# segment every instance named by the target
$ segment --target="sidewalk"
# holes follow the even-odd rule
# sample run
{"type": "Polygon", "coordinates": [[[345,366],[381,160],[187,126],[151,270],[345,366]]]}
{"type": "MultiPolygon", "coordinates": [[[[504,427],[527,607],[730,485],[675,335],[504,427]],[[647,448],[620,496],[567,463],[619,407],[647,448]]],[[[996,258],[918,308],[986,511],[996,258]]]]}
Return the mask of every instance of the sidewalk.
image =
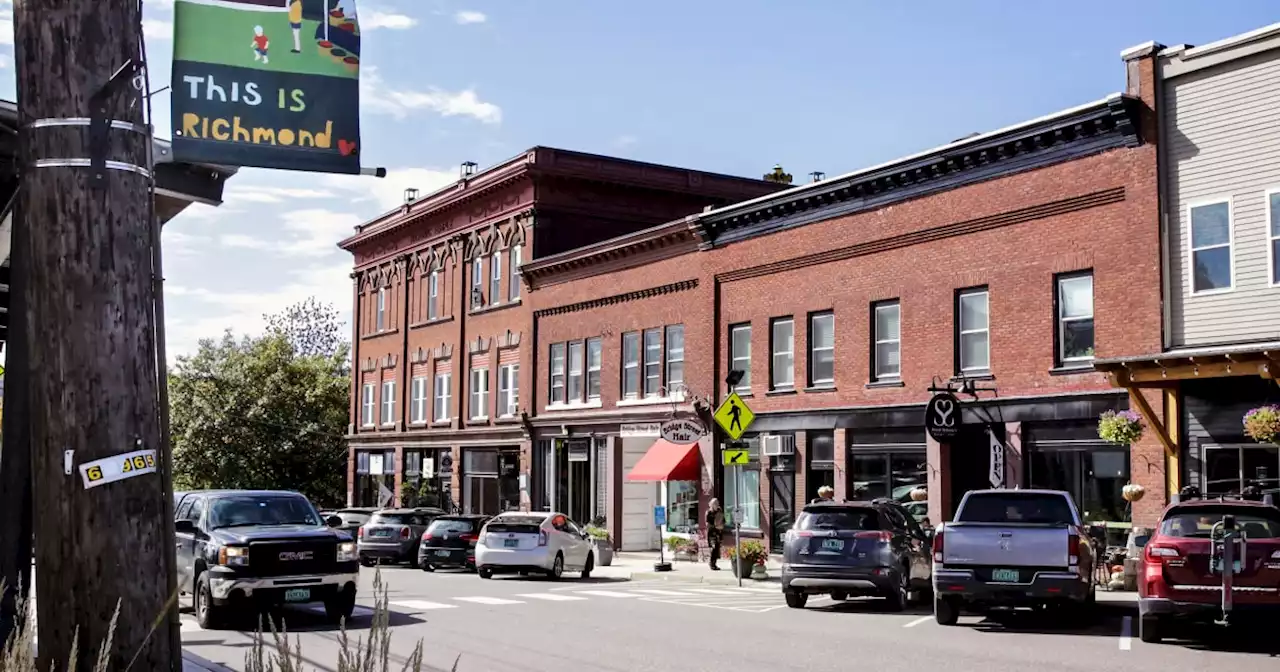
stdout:
{"type": "MultiPolygon", "coordinates": [[[[734,577],[730,561],[726,559],[719,562],[720,571],[712,571],[706,562],[673,560],[668,553],[665,558],[672,568],[670,572],[655,572],[654,565],[660,560],[659,552],[615,552],[612,564],[608,567],[596,567],[592,573],[593,577],[618,580],[659,580],[716,585],[738,585],[738,579],[734,577]]],[[[770,577],[764,580],[743,579],[743,585],[776,584],[780,581],[781,564],[779,559],[770,556],[765,567],[770,577]]]]}
{"type": "Polygon", "coordinates": [[[183,650],[183,668],[184,672],[234,672],[229,668],[212,662],[197,655],[183,650]]]}

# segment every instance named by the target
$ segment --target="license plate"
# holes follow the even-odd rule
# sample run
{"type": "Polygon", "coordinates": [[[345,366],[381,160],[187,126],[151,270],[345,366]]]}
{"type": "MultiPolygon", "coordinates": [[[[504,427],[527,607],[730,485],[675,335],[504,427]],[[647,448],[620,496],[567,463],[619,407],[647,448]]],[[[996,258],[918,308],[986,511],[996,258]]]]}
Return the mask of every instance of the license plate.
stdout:
{"type": "Polygon", "coordinates": [[[441,557],[447,557],[451,555],[451,552],[446,550],[436,550],[436,556],[441,557]]]}
{"type": "Polygon", "coordinates": [[[518,547],[519,543],[518,539],[508,539],[504,541],[504,547],[509,548],[514,548],[518,547]]]}
{"type": "Polygon", "coordinates": [[[996,582],[1000,582],[1015,583],[1020,581],[1020,573],[1018,570],[1004,569],[997,569],[992,571],[992,580],[996,582]]]}
{"type": "Polygon", "coordinates": [[[285,601],[290,602],[304,602],[309,600],[311,595],[310,589],[290,589],[285,591],[285,601]]]}
{"type": "MultiPolygon", "coordinates": [[[[1222,558],[1215,558],[1213,571],[1220,574],[1223,570],[1223,562],[1222,558]]],[[[1237,574],[1241,573],[1242,565],[1240,560],[1233,560],[1233,574],[1237,574]]]]}
{"type": "Polygon", "coordinates": [[[843,550],[845,542],[841,539],[824,539],[821,546],[822,550],[839,551],[843,550]]]}
{"type": "Polygon", "coordinates": [[[371,536],[376,537],[387,537],[391,536],[391,530],[375,530],[371,532],[371,536]]]}

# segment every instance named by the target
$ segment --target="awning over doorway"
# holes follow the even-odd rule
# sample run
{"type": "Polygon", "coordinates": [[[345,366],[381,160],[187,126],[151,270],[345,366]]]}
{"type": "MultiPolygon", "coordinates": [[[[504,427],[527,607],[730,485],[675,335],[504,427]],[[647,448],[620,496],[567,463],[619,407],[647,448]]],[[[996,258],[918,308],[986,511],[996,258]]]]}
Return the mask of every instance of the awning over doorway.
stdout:
{"type": "Polygon", "coordinates": [[[676,444],[659,438],[638,462],[627,476],[627,481],[700,481],[698,443],[676,444]]]}

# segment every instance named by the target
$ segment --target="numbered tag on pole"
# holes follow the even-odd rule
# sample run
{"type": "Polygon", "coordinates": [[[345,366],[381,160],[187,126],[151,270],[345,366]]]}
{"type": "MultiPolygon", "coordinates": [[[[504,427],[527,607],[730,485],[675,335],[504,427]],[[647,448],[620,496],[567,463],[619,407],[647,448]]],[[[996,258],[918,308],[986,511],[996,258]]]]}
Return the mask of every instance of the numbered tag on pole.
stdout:
{"type": "Polygon", "coordinates": [[[80,464],[79,469],[86,489],[134,477],[157,472],[156,450],[141,450],[80,464]]]}

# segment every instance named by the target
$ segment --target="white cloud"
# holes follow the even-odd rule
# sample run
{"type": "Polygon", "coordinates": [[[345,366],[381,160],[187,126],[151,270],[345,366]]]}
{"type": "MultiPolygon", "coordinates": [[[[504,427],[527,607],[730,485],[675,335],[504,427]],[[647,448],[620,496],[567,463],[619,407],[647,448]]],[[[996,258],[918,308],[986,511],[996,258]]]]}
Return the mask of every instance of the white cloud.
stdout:
{"type": "Polygon", "coordinates": [[[417,19],[403,14],[374,11],[367,13],[359,13],[358,18],[359,26],[362,31],[367,30],[385,29],[400,30],[411,28],[418,23],[417,19]]]}
{"type": "Polygon", "coordinates": [[[458,24],[465,25],[483,23],[487,21],[487,17],[483,12],[468,10],[455,12],[454,19],[458,24]]]}
{"type": "Polygon", "coordinates": [[[9,55],[5,54],[0,54],[0,69],[8,68],[12,63],[12,59],[9,55]]]}
{"type": "Polygon", "coordinates": [[[318,209],[303,209],[286,212],[280,216],[281,226],[270,226],[268,231],[283,233],[278,237],[262,236],[233,233],[223,234],[217,238],[221,247],[264,251],[280,256],[317,258],[340,252],[336,244],[354,233],[354,227],[362,221],[356,214],[318,209]]]}
{"type": "Polygon", "coordinates": [[[10,45],[14,45],[14,30],[12,6],[12,2],[7,0],[0,3],[0,44],[10,45]]]}
{"type": "Polygon", "coordinates": [[[639,141],[638,138],[632,135],[621,135],[614,139],[613,145],[618,148],[624,148],[629,147],[635,144],[639,141]]]}
{"type": "Polygon", "coordinates": [[[262,250],[268,250],[273,247],[269,241],[242,234],[224,234],[218,237],[219,244],[223,247],[262,250]]]}
{"type": "Polygon", "coordinates": [[[167,225],[162,231],[162,249],[166,258],[190,258],[200,256],[206,253],[213,242],[211,238],[206,236],[190,234],[174,230],[167,225]]]}
{"type": "Polygon", "coordinates": [[[361,98],[364,111],[387,114],[402,120],[412,112],[423,110],[434,112],[445,117],[468,116],[488,125],[501,123],[502,112],[499,106],[479,99],[474,89],[451,92],[432,87],[425,91],[419,91],[394,88],[383,79],[375,67],[366,67],[361,74],[361,98]]]}
{"type": "Polygon", "coordinates": [[[330,192],[314,189],[274,186],[244,182],[237,182],[233,180],[227,186],[224,201],[229,202],[280,203],[294,199],[321,199],[333,197],[330,192]]]}
{"type": "Polygon", "coordinates": [[[173,25],[171,21],[155,19],[143,19],[142,24],[143,35],[148,38],[169,40],[173,37],[173,25]]]}
{"type": "Polygon", "coordinates": [[[415,188],[424,196],[458,180],[458,169],[420,168],[389,168],[385,178],[377,178],[341,175],[325,175],[325,185],[347,193],[352,202],[371,202],[379,210],[368,213],[369,218],[400,206],[404,201],[404,193],[406,189],[415,188]]]}

